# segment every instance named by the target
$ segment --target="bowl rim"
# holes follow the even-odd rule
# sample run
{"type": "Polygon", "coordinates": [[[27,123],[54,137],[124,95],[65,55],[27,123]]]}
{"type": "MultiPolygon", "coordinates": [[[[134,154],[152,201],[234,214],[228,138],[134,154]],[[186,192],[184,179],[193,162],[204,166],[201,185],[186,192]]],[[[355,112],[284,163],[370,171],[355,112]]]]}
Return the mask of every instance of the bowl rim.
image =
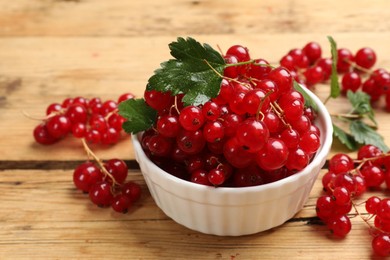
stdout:
{"type": "MultiPolygon", "coordinates": [[[[141,133],[131,135],[134,148],[136,150],[135,153],[140,152],[140,154],[146,162],[156,167],[162,176],[170,181],[183,185],[183,187],[193,190],[206,191],[217,193],[238,193],[247,192],[252,193],[270,190],[277,188],[285,184],[295,182],[311,174],[312,170],[325,161],[328,154],[331,148],[333,131],[332,121],[329,113],[322,101],[312,92],[306,88],[302,87],[303,91],[305,91],[316,104],[319,112],[316,120],[320,120],[326,130],[323,134],[326,134],[322,138],[323,141],[318,152],[315,155],[312,161],[302,170],[294,174],[277,181],[260,185],[245,187],[218,187],[203,185],[184,180],[169,173],[159,167],[147,157],[141,146],[139,139],[141,135],[141,133]]],[[[139,160],[139,159],[136,155],[136,159],[139,160]]]]}

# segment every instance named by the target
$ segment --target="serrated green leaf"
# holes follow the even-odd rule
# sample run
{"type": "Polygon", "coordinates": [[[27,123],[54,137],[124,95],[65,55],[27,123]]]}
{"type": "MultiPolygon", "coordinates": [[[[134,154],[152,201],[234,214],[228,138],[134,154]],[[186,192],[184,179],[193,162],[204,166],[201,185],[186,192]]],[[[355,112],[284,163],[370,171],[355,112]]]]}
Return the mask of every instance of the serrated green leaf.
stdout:
{"type": "Polygon", "coordinates": [[[144,131],[152,127],[156,120],[157,116],[157,112],[152,108],[145,103],[144,99],[131,99],[120,103],[118,107],[120,115],[128,120],[122,124],[122,128],[128,133],[132,133],[134,134],[139,132],[144,131]]]}
{"type": "Polygon", "coordinates": [[[334,124],[333,125],[333,135],[343,144],[349,149],[352,150],[356,150],[358,146],[357,142],[356,141],[353,136],[343,130],[334,124]]]}
{"type": "Polygon", "coordinates": [[[389,150],[388,146],[384,143],[383,137],[378,134],[378,133],[365,123],[363,121],[359,120],[352,120],[350,124],[350,130],[351,134],[358,143],[365,144],[371,144],[376,146],[385,152],[388,152],[389,150]]]}
{"type": "Polygon", "coordinates": [[[301,93],[304,98],[305,102],[305,106],[311,107],[316,111],[318,111],[318,107],[317,105],[312,98],[308,95],[306,91],[304,91],[302,86],[294,80],[293,83],[294,89],[301,93]]]}
{"type": "Polygon", "coordinates": [[[332,70],[330,78],[331,82],[331,86],[330,97],[335,98],[337,98],[340,94],[340,89],[338,77],[337,68],[338,53],[337,52],[337,45],[334,39],[330,36],[328,36],[328,41],[329,39],[331,49],[332,65],[332,70]]]}
{"type": "Polygon", "coordinates": [[[215,50],[207,44],[202,45],[192,38],[178,38],[176,42],[172,42],[169,46],[172,56],[177,59],[171,59],[165,62],[161,63],[161,68],[157,69],[152,77],[149,77],[147,89],[165,92],[170,91],[173,96],[184,92],[183,101],[185,105],[200,105],[217,96],[219,92],[222,79],[219,75],[222,75],[226,64],[222,56],[215,50]]]}
{"type": "Polygon", "coordinates": [[[357,114],[362,116],[366,116],[376,125],[378,124],[377,123],[374,117],[374,112],[371,105],[370,100],[370,96],[362,91],[358,91],[354,92],[350,90],[347,93],[347,97],[350,102],[352,106],[352,112],[350,113],[357,114]]]}

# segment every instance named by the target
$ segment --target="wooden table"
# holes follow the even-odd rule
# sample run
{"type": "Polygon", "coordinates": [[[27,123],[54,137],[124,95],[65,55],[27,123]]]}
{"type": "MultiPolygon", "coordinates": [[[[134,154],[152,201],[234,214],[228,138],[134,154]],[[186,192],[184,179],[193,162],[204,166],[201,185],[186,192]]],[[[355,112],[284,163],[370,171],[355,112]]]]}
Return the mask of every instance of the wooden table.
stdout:
{"type": "MultiPolygon", "coordinates": [[[[150,196],[135,162],[130,140],[127,136],[117,145],[107,148],[92,147],[101,159],[120,158],[125,160],[130,164],[129,178],[141,184],[143,191],[142,198],[126,216],[93,206],[86,197],[74,188],[72,177],[74,167],[87,158],[79,140],[69,138],[51,146],[42,146],[35,143],[31,131],[38,122],[24,117],[22,110],[33,116],[43,116],[49,103],[62,101],[66,97],[84,96],[90,98],[96,96],[106,99],[115,99],[125,91],[141,96],[148,78],[161,62],[169,57],[167,44],[181,36],[191,36],[202,42],[225,49],[234,44],[242,44],[250,49],[252,56],[264,58],[275,64],[289,49],[300,47],[312,40],[320,43],[326,55],[330,55],[326,35],[332,35],[341,47],[347,47],[354,51],[368,45],[378,52],[378,67],[390,68],[390,11],[390,2],[386,0],[331,1],[287,0],[262,1],[200,0],[185,1],[171,0],[116,1],[96,0],[24,0],[14,1],[0,0],[0,224],[0,259],[191,259],[335,259],[370,259],[372,255],[367,227],[359,218],[352,218],[353,229],[346,239],[334,240],[325,226],[319,224],[315,216],[315,200],[322,194],[320,179],[316,184],[304,209],[282,226],[259,234],[239,237],[221,237],[194,232],[175,223],[158,208],[150,196]]],[[[380,132],[390,144],[390,131],[389,115],[379,107],[376,111],[380,132]]],[[[335,142],[329,157],[336,152],[348,152],[335,142]]],[[[329,85],[320,85],[316,91],[324,97],[329,85]]],[[[343,110],[342,102],[332,102],[330,108],[343,110]]]]}

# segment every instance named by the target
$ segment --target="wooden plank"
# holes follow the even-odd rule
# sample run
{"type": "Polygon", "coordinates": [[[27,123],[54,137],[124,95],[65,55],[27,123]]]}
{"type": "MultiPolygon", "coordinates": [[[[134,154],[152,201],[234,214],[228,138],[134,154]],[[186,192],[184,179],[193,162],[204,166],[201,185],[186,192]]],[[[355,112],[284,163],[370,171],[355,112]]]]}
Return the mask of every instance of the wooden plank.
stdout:
{"type": "Polygon", "coordinates": [[[141,35],[145,36],[195,34],[215,35],[226,34],[264,34],[297,32],[301,33],[312,32],[326,33],[331,32],[353,32],[368,31],[383,32],[389,29],[389,24],[377,21],[380,16],[382,21],[390,20],[389,3],[385,0],[378,0],[373,3],[369,0],[349,1],[341,1],[333,0],[314,4],[309,0],[293,1],[276,0],[271,2],[250,0],[241,1],[223,0],[212,1],[202,0],[187,1],[169,0],[158,1],[146,0],[122,1],[109,2],[102,0],[49,0],[31,1],[27,0],[9,1],[3,0],[1,4],[0,17],[0,36],[7,36],[137,36],[141,35]]]}
{"type": "MultiPolygon", "coordinates": [[[[38,122],[26,118],[22,113],[23,110],[33,116],[42,117],[48,104],[61,101],[67,97],[84,96],[89,98],[98,96],[105,100],[116,99],[121,93],[132,92],[138,96],[142,95],[147,81],[154,69],[158,68],[160,62],[169,58],[169,54],[167,44],[176,38],[165,36],[164,37],[110,38],[3,38],[0,42],[0,72],[0,123],[5,126],[0,128],[0,160],[59,160],[80,160],[85,157],[78,140],[67,139],[53,146],[43,147],[34,143],[32,136],[32,130],[38,122]]],[[[249,48],[253,57],[264,57],[274,64],[292,47],[300,47],[310,40],[317,40],[323,47],[325,56],[329,56],[329,49],[326,37],[321,34],[279,34],[277,35],[241,35],[203,36],[195,37],[202,42],[207,42],[214,46],[218,45],[225,50],[239,39],[241,43],[249,48]]],[[[369,33],[362,44],[360,33],[352,34],[335,34],[335,39],[339,42],[339,46],[348,46],[354,51],[363,46],[371,46],[378,52],[378,67],[390,68],[390,50],[386,45],[390,38],[390,33],[369,33]]],[[[128,138],[124,137],[124,141],[114,147],[97,148],[102,158],[120,157],[127,160],[135,158],[128,138]]],[[[390,137],[390,126],[384,123],[388,115],[382,108],[376,109],[379,126],[379,133],[385,136],[386,142],[390,137]]],[[[328,104],[329,110],[346,112],[345,102],[336,99],[328,104]]],[[[315,92],[324,100],[328,92],[329,85],[323,85],[316,88],[315,92]]],[[[339,151],[339,145],[335,151],[339,151]]]]}
{"type": "Polygon", "coordinates": [[[128,179],[134,180],[141,184],[143,191],[141,200],[135,204],[134,210],[126,215],[114,213],[111,209],[103,209],[93,206],[84,195],[74,189],[71,178],[73,172],[58,170],[49,171],[37,170],[23,171],[19,170],[0,171],[0,219],[2,223],[0,230],[0,259],[101,259],[105,258],[160,259],[254,259],[260,258],[271,259],[328,259],[342,255],[344,259],[362,259],[371,257],[370,240],[367,228],[359,218],[352,218],[353,229],[346,239],[342,240],[333,239],[326,227],[309,220],[315,216],[314,206],[315,199],[322,194],[319,180],[314,187],[306,207],[291,220],[281,226],[268,231],[253,235],[237,237],[222,237],[202,234],[188,229],[177,224],[164,215],[157,207],[150,196],[139,172],[131,171],[128,179]]]}

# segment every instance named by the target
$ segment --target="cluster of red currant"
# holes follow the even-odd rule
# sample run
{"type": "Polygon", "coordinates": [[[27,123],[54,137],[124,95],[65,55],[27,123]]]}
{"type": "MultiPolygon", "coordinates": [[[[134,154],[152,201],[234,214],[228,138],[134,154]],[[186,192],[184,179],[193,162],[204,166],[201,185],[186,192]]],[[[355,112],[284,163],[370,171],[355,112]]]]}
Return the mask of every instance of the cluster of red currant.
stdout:
{"type": "Polygon", "coordinates": [[[101,99],[96,97],[89,100],[83,97],[69,98],[65,99],[61,104],[57,103],[53,103],[48,106],[46,110],[46,116],[41,124],[35,127],[33,134],[36,141],[41,144],[46,145],[53,144],[71,133],[75,138],[84,138],[91,143],[114,144],[118,142],[122,129],[122,123],[126,120],[118,114],[117,106],[121,102],[134,97],[131,93],[127,93],[120,96],[118,101],[108,100],[102,103],[101,99]]]}
{"type": "Polygon", "coordinates": [[[369,189],[379,189],[383,184],[390,188],[390,154],[383,153],[378,147],[371,145],[364,145],[358,151],[356,160],[345,154],[340,153],[333,156],[329,162],[329,171],[322,178],[322,182],[324,190],[327,194],[318,198],[316,205],[317,216],[325,222],[334,235],[340,237],[344,237],[351,231],[351,224],[350,219],[347,215],[353,208],[357,212],[353,216],[359,214],[370,227],[370,232],[374,237],[372,245],[374,251],[379,255],[386,256],[390,255],[390,199],[381,199],[375,196],[368,198],[365,202],[365,207],[370,216],[365,219],[359,212],[353,200],[363,194],[369,189]],[[374,227],[368,222],[375,216],[374,227]]]}
{"type": "Polygon", "coordinates": [[[150,158],[168,172],[187,180],[205,185],[224,186],[251,186],[271,182],[285,177],[303,169],[309,162],[320,146],[320,130],[313,124],[316,114],[310,107],[305,107],[305,101],[301,93],[294,89],[292,74],[284,67],[273,68],[263,59],[251,60],[248,49],[239,45],[234,45],[228,49],[224,57],[228,65],[224,72],[219,95],[200,106],[184,106],[181,101],[182,95],[175,96],[153,90],[145,90],[144,99],[149,106],[158,111],[159,116],[155,127],[143,134],[141,143],[150,158]]]}
{"type": "MultiPolygon", "coordinates": [[[[337,49],[338,60],[336,65],[337,71],[342,76],[341,81],[341,88],[343,95],[349,90],[354,92],[360,89],[371,97],[371,103],[377,102],[381,96],[385,96],[386,109],[390,111],[390,94],[388,94],[390,89],[390,74],[387,70],[380,68],[372,70],[376,62],[377,58],[376,54],[372,48],[366,47],[362,47],[354,55],[348,48],[341,48],[337,49]]],[[[320,45],[315,42],[309,42],[302,48],[294,48],[281,58],[280,65],[290,70],[296,81],[310,88],[318,83],[327,81],[331,75],[332,69],[332,62],[331,58],[326,58],[322,57],[322,50],[320,45]]]]}
{"type": "Polygon", "coordinates": [[[50,145],[64,138],[70,134],[77,138],[81,138],[84,148],[89,156],[93,157],[95,162],[88,161],[78,166],[75,170],[73,176],[73,182],[77,189],[89,194],[90,200],[95,204],[101,207],[106,207],[111,206],[115,211],[119,212],[126,213],[131,206],[140,196],[141,189],[139,185],[131,181],[125,182],[128,174],[128,168],[125,162],[119,159],[111,159],[103,163],[92,151],[86,143],[103,144],[114,144],[119,141],[122,130],[122,123],[126,120],[119,115],[117,107],[120,102],[134,98],[134,94],[127,93],[120,96],[117,102],[112,100],[102,102],[101,99],[96,97],[89,100],[83,97],[69,98],[65,99],[62,104],[56,103],[50,104],[46,110],[46,116],[40,124],[35,127],[33,134],[36,142],[45,145],[50,145]]]}
{"type": "Polygon", "coordinates": [[[88,194],[91,201],[96,205],[100,207],[106,207],[111,206],[116,212],[127,213],[132,204],[140,198],[141,192],[141,188],[137,183],[130,181],[125,182],[128,174],[128,168],[125,162],[119,159],[111,159],[103,163],[87,148],[88,153],[94,157],[97,163],[89,162],[89,161],[81,164],[74,170],[73,181],[76,188],[88,194]]]}

